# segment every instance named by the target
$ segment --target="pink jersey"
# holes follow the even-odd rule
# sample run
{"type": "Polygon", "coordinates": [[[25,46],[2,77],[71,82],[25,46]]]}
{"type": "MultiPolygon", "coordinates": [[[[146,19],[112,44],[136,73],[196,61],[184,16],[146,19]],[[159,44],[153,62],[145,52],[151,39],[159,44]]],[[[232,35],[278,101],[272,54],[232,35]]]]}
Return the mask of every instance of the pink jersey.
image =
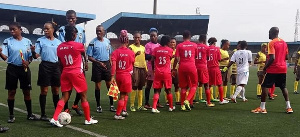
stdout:
{"type": "MultiPolygon", "coordinates": [[[[166,47],[161,46],[156,48],[155,48],[152,54],[155,58],[155,73],[171,73],[171,59],[173,55],[173,50],[171,48],[164,46],[166,47]]],[[[151,67],[150,69],[152,69],[151,67]]]]}
{"type": "MultiPolygon", "coordinates": [[[[145,54],[153,55],[151,54],[153,54],[153,50],[161,45],[158,43],[154,44],[156,43],[148,42],[145,46],[145,54]]],[[[147,61],[147,67],[149,70],[152,69],[151,61],[147,61]]]]}
{"type": "Polygon", "coordinates": [[[57,55],[60,61],[63,66],[63,70],[66,71],[66,69],[68,73],[71,72],[82,72],[82,64],[83,64],[81,55],[84,50],[84,45],[81,43],[76,42],[72,41],[67,41],[69,42],[64,42],[60,44],[57,48],[57,55]]]}
{"type": "Polygon", "coordinates": [[[195,60],[197,69],[206,68],[207,68],[207,62],[208,56],[207,54],[208,50],[208,46],[204,44],[200,43],[202,44],[198,44],[197,47],[196,62],[195,60]]]}
{"type": "Polygon", "coordinates": [[[207,67],[209,68],[218,67],[219,69],[219,62],[221,59],[221,57],[220,48],[219,48],[215,46],[209,46],[208,49],[208,56],[207,67]]]}
{"type": "Polygon", "coordinates": [[[179,68],[179,69],[184,70],[194,70],[196,69],[195,60],[195,56],[197,52],[197,44],[189,41],[185,41],[177,45],[175,56],[178,57],[180,57],[179,68]]]}
{"type": "Polygon", "coordinates": [[[134,52],[126,47],[120,47],[113,52],[111,56],[111,60],[116,62],[116,74],[130,74],[133,69],[133,64],[135,60],[135,56],[134,52]]]}

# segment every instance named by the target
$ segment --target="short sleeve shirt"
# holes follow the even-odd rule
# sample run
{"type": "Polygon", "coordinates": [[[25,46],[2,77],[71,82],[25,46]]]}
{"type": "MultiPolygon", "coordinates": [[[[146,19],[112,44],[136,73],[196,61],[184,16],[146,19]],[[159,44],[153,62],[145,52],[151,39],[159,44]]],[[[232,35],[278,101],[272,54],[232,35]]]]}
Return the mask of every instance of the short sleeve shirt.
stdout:
{"type": "Polygon", "coordinates": [[[274,38],[268,45],[268,53],[269,55],[272,54],[275,56],[275,59],[271,65],[267,68],[266,72],[269,73],[287,73],[286,56],[288,53],[288,49],[287,45],[285,41],[279,38],[274,38]]]}
{"type": "Polygon", "coordinates": [[[109,61],[111,53],[112,53],[112,47],[110,43],[110,40],[106,38],[103,38],[103,41],[101,41],[96,38],[94,38],[89,44],[87,50],[87,55],[94,58],[95,59],[99,61],[109,61]]]}
{"type": "Polygon", "coordinates": [[[116,74],[130,74],[131,71],[133,71],[133,64],[135,60],[135,56],[134,52],[126,47],[121,47],[112,52],[111,60],[116,62],[116,74]]]}
{"type": "MultiPolygon", "coordinates": [[[[155,72],[158,73],[171,73],[171,59],[173,55],[173,50],[171,48],[164,46],[166,47],[161,46],[156,48],[155,48],[152,54],[155,58],[155,72]]],[[[151,67],[150,69],[152,69],[151,67]]]]}
{"type": "Polygon", "coordinates": [[[57,47],[62,43],[58,39],[50,40],[44,36],[40,38],[39,38],[35,44],[35,52],[41,56],[41,60],[44,61],[46,61],[54,63],[58,62],[57,51],[57,47]]]}
{"type": "Polygon", "coordinates": [[[11,37],[4,40],[2,46],[2,53],[6,56],[8,57],[7,62],[8,64],[12,64],[18,66],[22,66],[22,60],[21,55],[23,55],[23,59],[26,61],[30,61],[29,60],[32,55],[30,48],[30,47],[32,44],[32,42],[28,39],[24,37],[23,36],[21,41],[17,40],[12,37],[11,37]]]}

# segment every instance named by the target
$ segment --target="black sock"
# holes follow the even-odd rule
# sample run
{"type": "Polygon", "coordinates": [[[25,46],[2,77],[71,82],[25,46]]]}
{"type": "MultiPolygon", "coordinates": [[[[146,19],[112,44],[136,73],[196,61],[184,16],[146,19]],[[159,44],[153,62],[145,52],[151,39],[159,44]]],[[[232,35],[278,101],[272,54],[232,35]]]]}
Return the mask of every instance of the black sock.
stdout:
{"type": "Polygon", "coordinates": [[[55,109],[56,109],[57,104],[59,100],[59,94],[55,95],[53,93],[52,97],[55,109]]]}
{"type": "Polygon", "coordinates": [[[31,103],[32,105],[31,100],[25,100],[24,99],[27,110],[28,116],[31,116],[32,114],[32,107],[31,103]]]}
{"type": "Polygon", "coordinates": [[[150,90],[151,88],[146,87],[145,90],[145,105],[148,105],[149,103],[150,90]]]}
{"type": "Polygon", "coordinates": [[[14,115],[14,104],[15,100],[13,98],[12,100],[8,99],[7,102],[8,102],[9,112],[10,115],[14,115]]]}
{"type": "Polygon", "coordinates": [[[40,104],[41,114],[43,117],[45,115],[45,111],[46,99],[46,95],[41,95],[40,93],[39,100],[40,104]]]}
{"type": "Polygon", "coordinates": [[[98,108],[100,105],[100,90],[95,90],[95,97],[97,105],[98,108]]]}
{"type": "Polygon", "coordinates": [[[109,96],[110,104],[110,106],[113,106],[113,97],[111,96],[109,96]]]}
{"type": "Polygon", "coordinates": [[[65,102],[64,110],[68,109],[68,101],[65,102]]]}
{"type": "Polygon", "coordinates": [[[78,105],[81,98],[81,97],[80,93],[76,93],[75,102],[74,100],[74,105],[78,105]]]}

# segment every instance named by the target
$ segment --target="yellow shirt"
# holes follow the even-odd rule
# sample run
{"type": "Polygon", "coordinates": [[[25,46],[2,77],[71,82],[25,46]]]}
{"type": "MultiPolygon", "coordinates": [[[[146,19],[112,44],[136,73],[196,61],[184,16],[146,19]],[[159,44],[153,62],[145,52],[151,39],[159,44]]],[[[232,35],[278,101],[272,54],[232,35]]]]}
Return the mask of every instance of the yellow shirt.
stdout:
{"type": "MultiPolygon", "coordinates": [[[[300,59],[298,58],[297,66],[300,66],[300,59]]],[[[300,51],[298,51],[297,55],[298,53],[298,57],[300,55],[300,51]]]]}
{"type": "MultiPolygon", "coordinates": [[[[230,57],[229,56],[228,51],[221,49],[220,48],[221,58],[221,59],[228,58],[230,57]]],[[[227,60],[221,61],[219,62],[219,66],[227,66],[229,62],[229,59],[227,60]]]]}
{"type": "Polygon", "coordinates": [[[145,47],[142,45],[141,45],[138,47],[133,44],[132,44],[128,47],[132,49],[132,51],[136,54],[139,50],[141,53],[141,54],[136,56],[135,58],[134,67],[141,68],[145,68],[147,69],[145,57],[145,47]]]}
{"type": "MultiPolygon", "coordinates": [[[[237,74],[237,68],[236,63],[233,63],[231,69],[232,74],[237,74]]],[[[236,51],[238,50],[236,49],[234,49],[232,54],[236,51]]]]}
{"type": "MultiPolygon", "coordinates": [[[[171,70],[173,68],[173,64],[174,64],[175,57],[171,59],[171,70]]],[[[176,49],[174,49],[173,52],[173,57],[175,55],[176,51],[176,49]]],[[[176,69],[178,69],[178,63],[176,66],[176,69]]]]}
{"type": "MultiPolygon", "coordinates": [[[[260,51],[257,53],[259,57],[258,58],[258,62],[265,62],[266,60],[266,55],[260,51]]],[[[265,65],[265,63],[259,63],[258,66],[258,71],[262,71],[265,65]]]]}

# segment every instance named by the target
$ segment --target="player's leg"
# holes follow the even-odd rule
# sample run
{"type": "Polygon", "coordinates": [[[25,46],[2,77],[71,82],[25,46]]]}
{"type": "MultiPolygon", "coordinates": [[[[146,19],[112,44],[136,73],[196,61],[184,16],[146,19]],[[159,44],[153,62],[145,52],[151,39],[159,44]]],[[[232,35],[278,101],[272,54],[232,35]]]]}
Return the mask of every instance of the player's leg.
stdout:
{"type": "Polygon", "coordinates": [[[213,70],[215,71],[216,80],[216,84],[218,88],[219,94],[219,101],[220,99],[219,104],[225,104],[229,102],[226,100],[224,100],[224,99],[223,84],[221,72],[217,69],[213,70]]]}
{"type": "Polygon", "coordinates": [[[150,92],[153,82],[153,80],[147,80],[147,82],[145,90],[145,104],[144,108],[149,109],[151,109],[152,108],[149,103],[149,100],[150,92]]]}
{"type": "Polygon", "coordinates": [[[52,97],[53,102],[55,109],[59,100],[59,87],[55,86],[51,86],[52,96],[52,97]]]}
{"type": "Polygon", "coordinates": [[[178,77],[177,70],[175,76],[172,76],[172,82],[174,86],[175,92],[174,90],[175,95],[175,99],[176,105],[180,105],[180,95],[179,88],[178,77]]]}
{"type": "Polygon", "coordinates": [[[138,79],[137,83],[138,82],[137,84],[138,88],[137,86],[138,101],[138,108],[139,110],[143,110],[145,111],[148,109],[144,108],[143,103],[143,90],[142,90],[144,86],[146,81],[145,82],[146,78],[146,69],[144,68],[138,68],[138,79]]]}
{"type": "Polygon", "coordinates": [[[262,90],[261,87],[262,81],[263,83],[264,75],[263,76],[262,71],[258,71],[257,74],[258,78],[257,91],[257,98],[260,99],[261,97],[262,90]]]}
{"type": "MultiPolygon", "coordinates": [[[[161,112],[157,110],[157,105],[160,93],[161,89],[159,88],[154,88],[153,102],[152,107],[152,111],[150,112],[155,113],[159,113],[161,112]]],[[[156,83],[154,80],[154,85],[156,83]]]]}
{"type": "Polygon", "coordinates": [[[265,113],[263,114],[267,113],[265,105],[266,105],[266,98],[269,91],[268,92],[268,88],[271,88],[273,85],[275,81],[276,77],[276,76],[277,75],[268,73],[266,74],[265,74],[262,85],[261,84],[262,89],[261,100],[260,106],[253,110],[250,111],[253,113],[265,113]]]}
{"type": "Polygon", "coordinates": [[[298,85],[300,77],[300,66],[297,66],[296,75],[295,73],[296,77],[294,84],[294,94],[299,94],[298,90],[296,89],[298,89],[298,85]]]}
{"type": "Polygon", "coordinates": [[[121,113],[123,108],[127,106],[123,106],[125,105],[125,97],[128,96],[126,92],[120,91],[120,98],[118,102],[117,109],[116,113],[114,117],[116,120],[122,120],[126,118],[122,116],[121,113]]]}
{"type": "Polygon", "coordinates": [[[9,110],[9,114],[11,114],[9,116],[8,123],[14,123],[15,118],[14,115],[14,106],[15,98],[16,90],[8,90],[8,97],[7,101],[9,110]]]}
{"type": "Polygon", "coordinates": [[[203,98],[203,90],[202,85],[204,85],[200,82],[199,81],[198,86],[199,100],[200,103],[204,103],[208,102],[204,99],[203,98]]]}
{"type": "Polygon", "coordinates": [[[223,96],[226,100],[227,98],[227,90],[228,78],[227,77],[228,71],[224,72],[222,72],[222,76],[223,88],[223,96]]]}
{"type": "Polygon", "coordinates": [[[208,107],[212,107],[216,105],[212,103],[211,104],[211,99],[210,101],[211,97],[209,85],[208,83],[205,83],[204,86],[206,97],[206,104],[208,107]]]}
{"type": "Polygon", "coordinates": [[[42,86],[40,86],[41,94],[40,92],[39,100],[41,112],[41,118],[39,119],[46,121],[48,121],[48,119],[45,113],[46,99],[46,98],[48,91],[48,87],[42,86]]]}
{"type": "Polygon", "coordinates": [[[272,84],[274,85],[270,88],[269,89],[268,96],[270,100],[274,100],[276,98],[274,98],[275,84],[272,84]]]}
{"type": "Polygon", "coordinates": [[[233,95],[235,91],[236,85],[236,75],[238,74],[232,74],[231,77],[231,83],[230,92],[230,96],[234,96],[233,95]]]}
{"type": "Polygon", "coordinates": [[[292,107],[291,107],[289,99],[288,91],[286,87],[286,73],[282,73],[284,74],[277,74],[276,77],[275,86],[279,87],[281,90],[283,95],[286,102],[286,113],[293,113],[292,107]]]}
{"type": "Polygon", "coordinates": [[[7,101],[9,110],[9,114],[8,123],[14,123],[15,119],[14,114],[14,108],[15,96],[18,82],[18,78],[17,73],[21,73],[19,72],[20,70],[16,68],[18,67],[8,64],[6,70],[6,78],[5,89],[9,90],[8,91],[8,96],[7,101]]]}
{"type": "Polygon", "coordinates": [[[82,91],[84,92],[78,92],[80,93],[81,101],[81,105],[83,109],[85,117],[85,124],[87,125],[94,124],[98,123],[98,121],[91,118],[90,115],[90,108],[89,104],[87,100],[87,91],[82,91]]]}
{"type": "Polygon", "coordinates": [[[189,82],[189,86],[190,88],[189,93],[185,101],[184,100],[185,106],[188,108],[186,109],[190,109],[190,106],[186,104],[191,104],[195,95],[198,82],[197,70],[195,69],[194,71],[186,73],[188,74],[187,77],[188,81],[191,81],[189,82]]]}
{"type": "MultiPolygon", "coordinates": [[[[116,112],[116,110],[113,105],[113,97],[111,96],[109,96],[110,106],[110,111],[112,112],[116,112]]],[[[109,90],[111,84],[111,76],[109,76],[110,78],[106,79],[105,83],[106,83],[107,90],[109,90]]],[[[108,76],[108,75],[106,76],[107,78],[108,76]]]]}
{"type": "Polygon", "coordinates": [[[61,127],[64,125],[61,125],[58,121],[58,117],[64,107],[66,101],[67,102],[69,100],[70,94],[71,91],[67,91],[63,92],[62,90],[62,96],[60,100],[58,101],[57,106],[53,115],[53,117],[50,121],[51,124],[57,126],[57,127],[61,127]]]}
{"type": "Polygon", "coordinates": [[[24,99],[27,111],[27,119],[30,120],[38,120],[38,118],[34,115],[32,113],[32,103],[31,99],[30,90],[32,89],[31,86],[31,73],[30,68],[27,68],[27,72],[19,73],[20,87],[22,89],[24,97],[24,99]]]}
{"type": "Polygon", "coordinates": [[[130,94],[130,109],[132,112],[136,111],[134,104],[135,103],[136,95],[138,91],[137,92],[138,88],[138,84],[140,79],[139,78],[138,68],[134,67],[133,69],[132,80],[132,92],[130,94]]]}
{"type": "Polygon", "coordinates": [[[102,113],[103,110],[102,109],[100,102],[100,95],[101,81],[97,81],[99,82],[95,82],[95,90],[94,94],[95,92],[96,106],[96,110],[98,113],[102,113]]]}

